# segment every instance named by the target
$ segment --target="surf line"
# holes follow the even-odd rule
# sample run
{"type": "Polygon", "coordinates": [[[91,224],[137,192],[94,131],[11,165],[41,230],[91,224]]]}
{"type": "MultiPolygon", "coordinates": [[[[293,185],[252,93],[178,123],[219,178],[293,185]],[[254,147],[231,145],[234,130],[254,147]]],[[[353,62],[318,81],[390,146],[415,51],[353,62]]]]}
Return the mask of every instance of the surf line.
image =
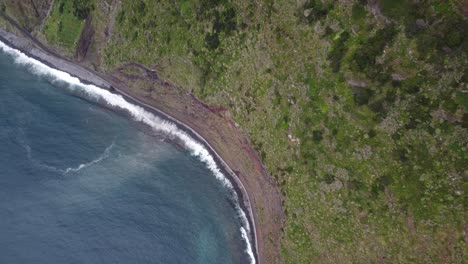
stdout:
{"type": "MultiPolygon", "coordinates": [[[[250,198],[246,197],[250,204],[245,205],[251,217],[250,221],[242,207],[239,198],[242,192],[238,194],[235,187],[218,166],[213,156],[210,152],[214,153],[225,168],[230,169],[203,137],[191,129],[189,130],[199,139],[205,142],[205,146],[190,136],[187,132],[177,127],[175,123],[165,120],[146,110],[141,106],[127,101],[121,94],[141,105],[160,111],[152,106],[140,102],[124,92],[119,90],[120,95],[92,84],[85,84],[78,78],[66,72],[55,69],[35,58],[29,57],[24,53],[16,49],[9,46],[3,42],[4,38],[0,39],[0,49],[11,56],[17,64],[25,66],[27,70],[36,75],[46,78],[54,84],[66,84],[68,89],[85,93],[88,98],[97,102],[103,103],[115,109],[122,110],[130,114],[133,119],[149,126],[155,130],[161,132],[179,139],[187,150],[194,156],[198,157],[231,194],[236,210],[241,221],[240,235],[246,244],[245,252],[249,256],[251,264],[257,264],[257,254],[256,250],[257,243],[255,225],[249,199],[250,198]],[[255,254],[253,249],[251,239],[255,244],[255,254]],[[250,226],[252,223],[253,233],[250,226]],[[205,147],[208,146],[210,150],[205,147]]],[[[245,188],[240,180],[236,180],[235,175],[231,177],[245,190],[245,188]]],[[[247,192],[244,193],[248,196],[247,192]]]]}

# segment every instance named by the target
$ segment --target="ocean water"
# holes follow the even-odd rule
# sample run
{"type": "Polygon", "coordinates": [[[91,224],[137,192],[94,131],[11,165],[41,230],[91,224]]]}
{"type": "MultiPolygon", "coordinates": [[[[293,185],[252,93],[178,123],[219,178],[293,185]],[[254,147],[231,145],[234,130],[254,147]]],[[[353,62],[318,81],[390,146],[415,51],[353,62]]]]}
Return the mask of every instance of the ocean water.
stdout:
{"type": "Polygon", "coordinates": [[[218,171],[212,159],[200,146],[174,127],[107,92],[90,86],[80,85],[66,74],[55,72],[0,45],[0,263],[253,263],[251,248],[246,233],[250,229],[230,189],[231,185],[218,171]]]}

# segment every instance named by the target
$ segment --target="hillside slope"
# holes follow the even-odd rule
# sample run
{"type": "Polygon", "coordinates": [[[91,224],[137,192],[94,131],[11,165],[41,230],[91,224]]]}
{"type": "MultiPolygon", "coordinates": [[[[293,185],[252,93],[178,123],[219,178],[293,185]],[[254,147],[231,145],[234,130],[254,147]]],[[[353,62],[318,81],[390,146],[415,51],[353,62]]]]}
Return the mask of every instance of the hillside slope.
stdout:
{"type": "Polygon", "coordinates": [[[245,1],[201,0],[191,1],[107,0],[85,1],[90,6],[85,16],[76,11],[75,1],[56,0],[43,28],[31,26],[13,4],[3,4],[2,8],[51,45],[73,57],[81,32],[62,30],[68,22],[82,28],[87,17],[97,33],[90,37],[90,49],[84,57],[84,62],[100,71],[110,73],[129,62],[140,63],[157,71],[160,78],[185,88],[208,104],[227,107],[227,114],[247,133],[270,173],[281,186],[286,217],[281,245],[281,257],[275,256],[277,262],[294,263],[415,263],[461,263],[467,261],[466,252],[467,233],[465,192],[468,175],[467,53],[468,49],[468,3],[464,0],[437,1],[433,0],[365,0],[245,1]],[[62,3],[65,11],[60,13],[62,3]]]}

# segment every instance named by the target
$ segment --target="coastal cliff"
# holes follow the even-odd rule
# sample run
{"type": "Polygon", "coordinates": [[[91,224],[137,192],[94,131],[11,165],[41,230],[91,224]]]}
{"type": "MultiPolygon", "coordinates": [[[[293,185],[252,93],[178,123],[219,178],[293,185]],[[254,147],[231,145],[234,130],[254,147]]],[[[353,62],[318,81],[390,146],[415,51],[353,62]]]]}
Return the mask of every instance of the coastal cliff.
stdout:
{"type": "Polygon", "coordinates": [[[181,89],[152,76],[142,77],[138,80],[123,74],[109,75],[92,70],[65,54],[61,54],[52,50],[26,31],[9,16],[2,14],[3,19],[10,23],[9,29],[17,34],[0,29],[0,40],[10,46],[23,52],[27,55],[51,67],[68,73],[78,78],[85,84],[91,84],[121,95],[128,101],[135,104],[160,117],[171,122],[194,139],[204,145],[216,162],[224,175],[230,180],[239,199],[239,204],[246,215],[251,232],[248,236],[253,249],[256,262],[263,263],[264,255],[264,238],[266,233],[280,235],[279,231],[282,215],[280,196],[274,184],[266,173],[258,157],[252,149],[244,135],[234,126],[196,98],[192,95],[187,93],[183,99],[180,94],[168,93],[170,91],[181,89]],[[148,89],[149,86],[151,90],[163,89],[158,95],[158,101],[136,92],[143,88],[148,89]],[[196,116],[187,112],[187,103],[198,111],[196,116]],[[265,217],[269,213],[268,221],[258,217],[265,217]],[[140,80],[146,80],[145,85],[140,80]],[[169,101],[172,105],[166,106],[169,101]]]}
{"type": "MultiPolygon", "coordinates": [[[[439,262],[462,263],[466,256],[466,212],[464,204],[468,140],[467,121],[467,59],[468,4],[464,1],[359,0],[345,1],[312,0],[302,1],[143,1],[98,0],[92,1],[38,0],[27,2],[2,0],[0,8],[26,31],[52,51],[95,72],[136,99],[170,114],[199,133],[213,148],[241,180],[249,194],[257,227],[259,262],[264,263],[298,263],[439,262]]],[[[0,24],[3,28],[16,31],[3,19],[0,24]]]]}

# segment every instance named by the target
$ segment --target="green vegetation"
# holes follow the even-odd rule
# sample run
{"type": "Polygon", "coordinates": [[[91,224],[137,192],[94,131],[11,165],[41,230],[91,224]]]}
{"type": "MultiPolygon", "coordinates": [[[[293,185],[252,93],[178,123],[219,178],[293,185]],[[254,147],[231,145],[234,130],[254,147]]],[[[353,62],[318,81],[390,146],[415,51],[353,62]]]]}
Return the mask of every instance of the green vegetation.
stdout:
{"type": "MultiPolygon", "coordinates": [[[[72,1],[73,7],[73,12],[74,16],[80,19],[86,19],[91,11],[94,9],[94,3],[93,1],[85,0],[74,0],[72,1]]],[[[64,4],[63,1],[60,5],[61,8],[64,9],[64,4]]]]}
{"type": "Polygon", "coordinates": [[[45,35],[48,41],[61,46],[70,51],[74,51],[80,36],[86,18],[91,10],[93,9],[94,5],[93,1],[73,0],[74,1],[59,0],[54,2],[54,5],[49,17],[47,19],[43,29],[45,35]]]}
{"type": "Polygon", "coordinates": [[[34,30],[37,25],[41,23],[42,19],[46,16],[47,10],[50,5],[51,0],[34,0],[30,1],[8,0],[0,0],[0,12],[3,12],[10,16],[15,17],[16,21],[24,28],[29,31],[34,30]]]}
{"type": "MultiPolygon", "coordinates": [[[[228,107],[237,123],[247,132],[270,172],[280,184],[287,218],[282,246],[282,254],[286,263],[440,263],[467,263],[467,249],[464,234],[465,224],[468,152],[467,74],[468,26],[465,2],[453,0],[442,1],[428,0],[331,1],[326,0],[288,1],[267,0],[262,2],[217,0],[172,1],[124,0],[116,16],[112,37],[104,48],[102,67],[109,72],[129,60],[150,66],[158,64],[162,77],[189,89],[207,103],[228,107]]],[[[45,30],[47,38],[70,48],[75,44],[83,24],[81,12],[69,1],[56,1],[45,30]]]]}
{"type": "Polygon", "coordinates": [[[466,81],[467,21],[459,12],[456,1],[382,1],[372,5],[364,1],[306,1],[301,5],[279,1],[265,1],[258,6],[246,1],[178,1],[167,3],[138,0],[124,3],[117,18],[117,31],[105,53],[106,67],[112,68],[128,61],[136,61],[149,65],[161,62],[165,77],[190,89],[207,102],[229,106],[236,121],[247,131],[271,173],[280,183],[286,202],[287,220],[283,242],[283,255],[287,263],[344,262],[373,262],[383,259],[387,262],[463,262],[466,245],[463,236],[465,205],[463,201],[467,174],[466,81]]]}

